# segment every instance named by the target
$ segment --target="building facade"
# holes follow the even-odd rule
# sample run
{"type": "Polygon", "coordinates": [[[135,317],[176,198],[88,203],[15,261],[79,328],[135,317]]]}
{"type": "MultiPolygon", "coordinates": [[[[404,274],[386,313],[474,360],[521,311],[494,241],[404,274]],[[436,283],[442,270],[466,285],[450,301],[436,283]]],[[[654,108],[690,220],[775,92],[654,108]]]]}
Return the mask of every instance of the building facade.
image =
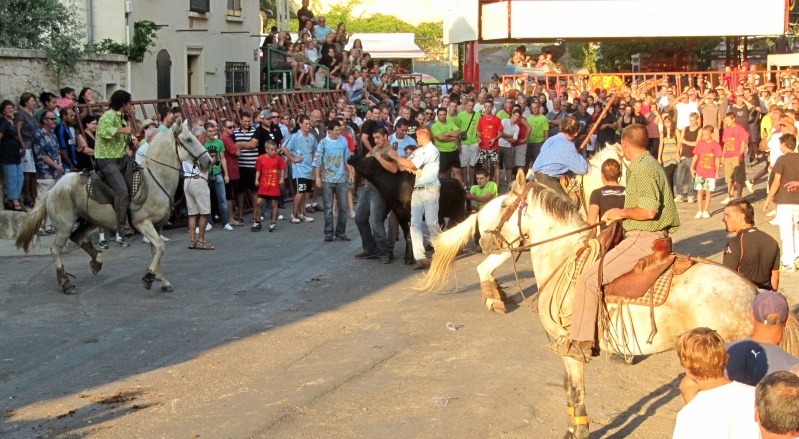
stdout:
{"type": "Polygon", "coordinates": [[[180,95],[208,95],[224,93],[259,91],[259,46],[260,20],[258,0],[84,0],[86,7],[87,40],[98,42],[106,38],[127,43],[133,36],[134,22],[148,20],[160,25],[155,42],[142,63],[128,63],[129,89],[136,100],[168,98],[180,95]]]}

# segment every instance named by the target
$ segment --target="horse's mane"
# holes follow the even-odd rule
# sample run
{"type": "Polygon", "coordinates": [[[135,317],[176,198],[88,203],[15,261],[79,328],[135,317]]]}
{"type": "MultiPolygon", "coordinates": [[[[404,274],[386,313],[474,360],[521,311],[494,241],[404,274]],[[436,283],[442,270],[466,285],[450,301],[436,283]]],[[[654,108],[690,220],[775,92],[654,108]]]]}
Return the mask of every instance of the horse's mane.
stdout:
{"type": "Polygon", "coordinates": [[[537,203],[542,210],[558,220],[565,221],[571,221],[577,218],[582,219],[577,205],[552,189],[540,183],[536,183],[532,197],[532,202],[537,203]]]}

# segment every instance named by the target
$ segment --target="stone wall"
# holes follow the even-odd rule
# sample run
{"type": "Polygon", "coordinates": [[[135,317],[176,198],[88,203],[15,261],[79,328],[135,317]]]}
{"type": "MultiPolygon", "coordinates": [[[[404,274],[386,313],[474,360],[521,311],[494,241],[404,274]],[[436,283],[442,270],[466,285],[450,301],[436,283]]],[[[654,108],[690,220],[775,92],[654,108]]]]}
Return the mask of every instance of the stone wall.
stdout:
{"type": "Polygon", "coordinates": [[[39,50],[31,50],[8,48],[0,48],[0,99],[9,99],[16,103],[23,92],[31,92],[37,96],[43,91],[51,91],[57,95],[60,88],[67,86],[74,88],[78,92],[84,87],[89,87],[93,89],[97,100],[105,100],[110,93],[118,89],[127,89],[127,57],[120,55],[98,54],[92,54],[78,64],[76,76],[68,78],[62,78],[59,84],[51,72],[46,66],[46,52],[39,50]]]}

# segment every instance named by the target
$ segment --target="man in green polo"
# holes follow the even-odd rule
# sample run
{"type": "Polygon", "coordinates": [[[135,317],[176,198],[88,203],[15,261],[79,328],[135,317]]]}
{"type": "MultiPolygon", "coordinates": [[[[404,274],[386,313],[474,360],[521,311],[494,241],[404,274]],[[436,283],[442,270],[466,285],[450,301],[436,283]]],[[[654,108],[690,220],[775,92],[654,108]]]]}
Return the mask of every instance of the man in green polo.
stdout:
{"type": "Polygon", "coordinates": [[[461,175],[460,150],[458,143],[460,140],[461,131],[454,121],[447,119],[447,108],[437,108],[437,120],[431,127],[435,147],[440,151],[439,178],[450,178],[450,171],[453,177],[459,181],[462,187],[464,183],[461,175]]]}
{"type": "Polygon", "coordinates": [[[114,192],[114,209],[117,219],[116,245],[125,247],[129,245],[124,238],[133,236],[134,232],[128,223],[127,214],[129,207],[129,191],[126,181],[119,168],[121,162],[126,155],[127,142],[132,141],[133,128],[127,124],[125,117],[130,110],[131,94],[122,90],[118,90],[112,94],[109,104],[110,108],[99,119],[96,135],[96,141],[94,151],[95,162],[98,170],[104,175],[107,182],[114,192]]]}
{"type": "Polygon", "coordinates": [[[469,177],[472,185],[476,184],[475,168],[478,156],[478,145],[477,126],[481,116],[474,110],[475,106],[475,101],[469,97],[466,102],[464,111],[457,114],[456,122],[461,132],[461,149],[459,158],[460,160],[461,170],[464,181],[469,177]]]}
{"type": "Polygon", "coordinates": [[[653,253],[652,245],[655,240],[666,237],[677,230],[680,224],[678,215],[663,168],[648,151],[648,136],[646,128],[639,124],[632,124],[622,131],[621,144],[625,158],[630,161],[627,173],[626,197],[624,207],[611,209],[604,214],[602,221],[623,220],[624,239],[605,255],[601,285],[598,278],[599,260],[582,272],[577,282],[569,337],[561,337],[549,344],[550,350],[562,356],[568,356],[587,363],[591,358],[591,348],[594,341],[601,286],[609,283],[631,271],[640,258],[653,253]]]}

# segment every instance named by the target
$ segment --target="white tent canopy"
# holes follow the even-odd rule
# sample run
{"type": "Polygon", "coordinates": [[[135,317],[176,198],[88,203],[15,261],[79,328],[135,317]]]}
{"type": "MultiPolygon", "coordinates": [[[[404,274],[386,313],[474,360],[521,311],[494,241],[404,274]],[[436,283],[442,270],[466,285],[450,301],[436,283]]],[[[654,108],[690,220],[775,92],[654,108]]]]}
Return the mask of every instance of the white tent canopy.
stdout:
{"type": "Polygon", "coordinates": [[[353,33],[345,49],[350,50],[355,40],[357,39],[361,40],[364,51],[369,53],[373,59],[419,58],[427,56],[415,43],[415,33],[353,33]]]}

